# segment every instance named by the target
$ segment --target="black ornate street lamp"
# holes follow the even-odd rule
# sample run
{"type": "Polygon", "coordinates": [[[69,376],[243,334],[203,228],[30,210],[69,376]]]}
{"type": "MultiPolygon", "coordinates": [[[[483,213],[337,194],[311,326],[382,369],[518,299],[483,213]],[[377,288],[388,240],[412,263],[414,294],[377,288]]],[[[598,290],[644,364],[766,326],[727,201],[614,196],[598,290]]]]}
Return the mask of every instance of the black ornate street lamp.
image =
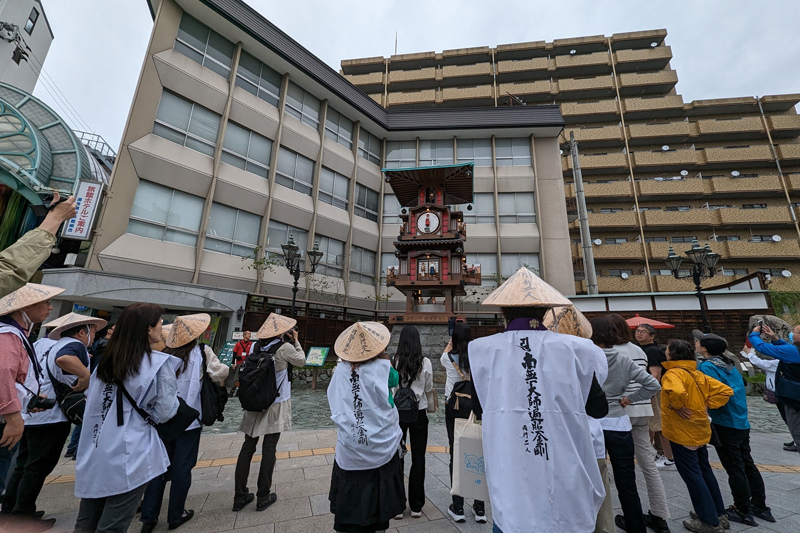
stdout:
{"type": "Polygon", "coordinates": [[[285,260],[285,265],[294,278],[292,293],[293,292],[291,316],[296,316],[296,297],[298,290],[298,285],[301,272],[302,273],[313,275],[324,254],[319,250],[318,241],[314,242],[313,249],[306,252],[310,261],[310,271],[300,271],[300,263],[302,256],[298,246],[294,242],[293,237],[290,233],[288,244],[281,244],[285,260]]]}
{"type": "Polygon", "coordinates": [[[665,263],[676,279],[680,279],[691,278],[695,284],[696,294],[699,301],[704,330],[706,332],[710,332],[710,330],[704,296],[701,287],[702,280],[714,277],[716,267],[720,259],[720,255],[712,251],[707,243],[705,247],[700,246],[697,239],[693,239],[692,246],[690,250],[685,251],[686,256],[691,260],[690,273],[684,276],[680,273],[684,258],[676,254],[671,246],[668,256],[664,261],[665,263]]]}

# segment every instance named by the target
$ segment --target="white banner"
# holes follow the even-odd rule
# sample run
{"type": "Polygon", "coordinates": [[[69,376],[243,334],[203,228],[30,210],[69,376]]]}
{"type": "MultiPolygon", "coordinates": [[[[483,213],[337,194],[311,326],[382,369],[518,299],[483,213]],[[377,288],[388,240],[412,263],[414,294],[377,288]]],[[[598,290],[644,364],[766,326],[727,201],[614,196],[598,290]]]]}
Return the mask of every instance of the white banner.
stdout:
{"type": "Polygon", "coordinates": [[[65,223],[62,233],[63,238],[82,240],[87,240],[91,239],[91,232],[99,206],[102,197],[103,183],[95,181],[83,180],[79,180],[77,189],[75,194],[76,200],[77,216],[65,223]]]}

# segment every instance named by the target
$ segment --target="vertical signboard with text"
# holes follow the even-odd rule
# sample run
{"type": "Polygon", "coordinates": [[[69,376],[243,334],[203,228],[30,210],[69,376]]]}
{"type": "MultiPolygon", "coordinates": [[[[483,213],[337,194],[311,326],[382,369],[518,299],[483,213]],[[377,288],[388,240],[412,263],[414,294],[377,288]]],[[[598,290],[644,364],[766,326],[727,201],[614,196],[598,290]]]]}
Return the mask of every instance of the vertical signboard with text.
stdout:
{"type": "Polygon", "coordinates": [[[77,216],[67,221],[64,225],[62,233],[63,238],[79,240],[90,240],[92,236],[91,233],[101,200],[104,184],[100,182],[87,180],[79,180],[75,194],[76,200],[77,216]]]}

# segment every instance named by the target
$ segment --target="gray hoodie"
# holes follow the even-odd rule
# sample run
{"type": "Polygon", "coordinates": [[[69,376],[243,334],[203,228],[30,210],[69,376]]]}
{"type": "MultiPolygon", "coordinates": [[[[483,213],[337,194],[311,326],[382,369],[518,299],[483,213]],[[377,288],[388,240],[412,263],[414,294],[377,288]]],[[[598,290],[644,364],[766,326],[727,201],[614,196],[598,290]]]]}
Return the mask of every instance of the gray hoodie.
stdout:
{"type": "Polygon", "coordinates": [[[602,387],[606,395],[609,406],[609,412],[606,418],[618,418],[626,415],[625,409],[620,405],[619,401],[624,396],[630,382],[634,381],[640,384],[641,388],[628,395],[629,400],[633,403],[649,399],[659,392],[661,388],[657,380],[630,358],[619,353],[616,348],[604,348],[603,350],[606,355],[608,364],[608,376],[602,387]]]}

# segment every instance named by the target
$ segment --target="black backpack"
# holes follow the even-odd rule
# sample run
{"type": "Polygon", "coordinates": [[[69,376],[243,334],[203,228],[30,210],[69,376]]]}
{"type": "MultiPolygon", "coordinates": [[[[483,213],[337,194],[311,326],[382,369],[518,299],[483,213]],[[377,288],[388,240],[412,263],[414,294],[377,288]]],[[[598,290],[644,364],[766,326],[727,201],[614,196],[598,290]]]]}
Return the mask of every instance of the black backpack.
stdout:
{"type": "Polygon", "coordinates": [[[399,415],[399,422],[405,424],[410,424],[417,421],[419,413],[419,404],[415,393],[411,388],[411,382],[405,388],[401,383],[394,395],[394,402],[399,415]]]}
{"type": "Polygon", "coordinates": [[[479,409],[475,400],[476,396],[473,383],[470,374],[464,374],[449,352],[448,356],[454,368],[460,376],[461,380],[455,383],[450,396],[447,401],[451,406],[456,418],[469,418],[470,414],[474,409],[477,413],[479,409]]]}
{"type": "Polygon", "coordinates": [[[224,422],[224,409],[228,399],[228,392],[226,387],[214,383],[207,371],[205,349],[206,345],[201,343],[200,346],[202,361],[201,411],[199,420],[202,425],[207,426],[211,426],[217,421],[224,422]]]}
{"type": "Polygon", "coordinates": [[[62,411],[70,423],[77,425],[82,425],[83,418],[87,399],[85,393],[73,390],[71,386],[65,384],[57,380],[50,370],[49,365],[49,359],[52,346],[45,354],[44,362],[58,403],[62,411]]]}
{"type": "Polygon", "coordinates": [[[265,350],[255,351],[247,355],[239,370],[239,398],[242,408],[247,411],[260,412],[266,411],[278,397],[279,391],[276,381],[276,374],[273,356],[284,343],[279,341],[265,350]]]}

